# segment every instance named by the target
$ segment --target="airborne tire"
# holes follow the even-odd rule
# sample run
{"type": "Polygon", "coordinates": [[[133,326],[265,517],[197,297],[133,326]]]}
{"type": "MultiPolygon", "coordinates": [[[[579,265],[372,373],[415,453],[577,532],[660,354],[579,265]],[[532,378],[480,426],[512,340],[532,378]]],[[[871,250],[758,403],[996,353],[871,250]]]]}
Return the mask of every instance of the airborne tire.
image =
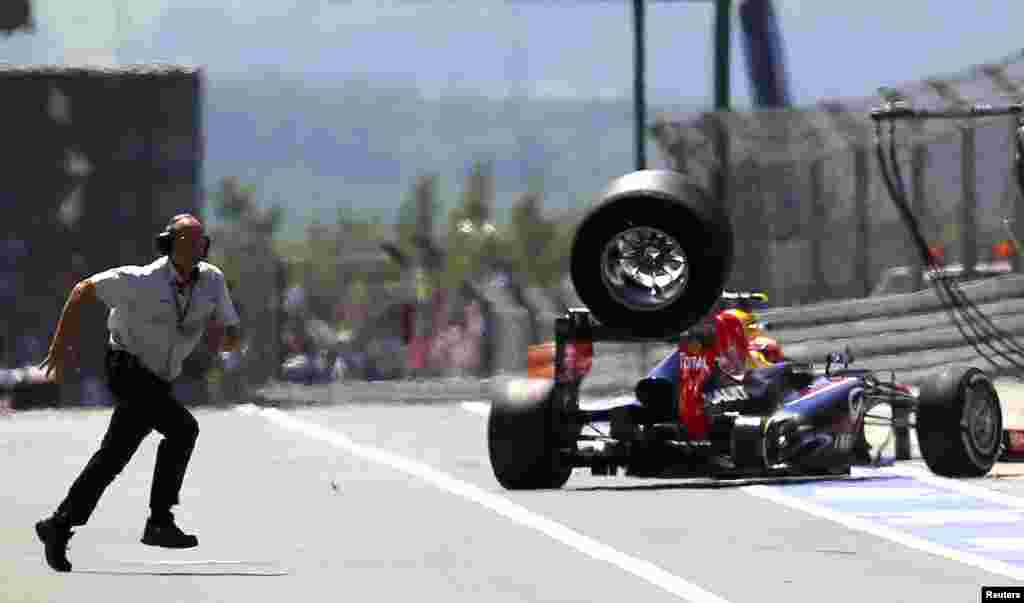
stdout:
{"type": "Polygon", "coordinates": [[[719,298],[732,268],[734,243],[731,222],[723,207],[680,173],[662,170],[644,170],[625,175],[612,182],[602,195],[600,203],[585,216],[576,230],[571,252],[571,278],[579,298],[597,320],[609,327],[626,328],[637,338],[657,339],[676,334],[692,326],[708,313],[719,298]],[[602,267],[604,251],[611,241],[623,232],[638,227],[657,229],[675,239],[686,258],[689,280],[677,297],[659,307],[638,309],[624,303],[613,294],[602,267]]]}
{"type": "Polygon", "coordinates": [[[980,369],[969,367],[956,367],[945,370],[921,386],[916,422],[919,445],[926,464],[934,474],[949,477],[979,477],[987,474],[1000,456],[1002,444],[1002,413],[998,395],[989,377],[980,369]]]}
{"type": "Polygon", "coordinates": [[[548,386],[540,395],[510,394],[508,386],[497,389],[493,396],[487,425],[489,454],[493,472],[499,483],[508,490],[553,489],[561,488],[571,475],[572,467],[561,460],[560,448],[561,434],[565,427],[559,420],[563,414],[557,406],[557,388],[548,386]]]}

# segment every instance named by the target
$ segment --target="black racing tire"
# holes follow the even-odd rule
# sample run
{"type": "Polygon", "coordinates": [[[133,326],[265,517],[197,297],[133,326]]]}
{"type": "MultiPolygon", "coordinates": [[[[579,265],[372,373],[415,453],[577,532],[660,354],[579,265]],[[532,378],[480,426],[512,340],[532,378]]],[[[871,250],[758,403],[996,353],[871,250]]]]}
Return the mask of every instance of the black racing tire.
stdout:
{"type": "Polygon", "coordinates": [[[725,208],[679,172],[664,170],[643,170],[628,174],[613,181],[601,196],[599,205],[586,214],[576,229],[571,251],[570,275],[579,298],[597,320],[608,327],[628,329],[633,336],[645,339],[658,339],[680,333],[701,320],[712,308],[719,298],[732,269],[734,246],[732,225],[725,208]],[[687,261],[688,280],[677,295],[654,307],[631,306],[615,295],[603,268],[605,250],[618,235],[637,227],[657,229],[676,241],[687,261]]]}
{"type": "Polygon", "coordinates": [[[937,475],[962,478],[984,476],[990,471],[1002,452],[1002,438],[1003,426],[1001,406],[997,392],[989,377],[980,369],[972,367],[955,367],[944,370],[922,384],[916,414],[916,428],[922,455],[929,469],[937,475]]]}
{"type": "Polygon", "coordinates": [[[489,456],[494,474],[500,484],[508,490],[560,489],[571,476],[572,467],[563,461],[560,451],[563,433],[567,427],[566,415],[561,408],[557,388],[540,384],[540,392],[527,390],[539,387],[536,381],[527,385],[528,380],[509,380],[496,387],[492,397],[487,427],[489,456]]]}

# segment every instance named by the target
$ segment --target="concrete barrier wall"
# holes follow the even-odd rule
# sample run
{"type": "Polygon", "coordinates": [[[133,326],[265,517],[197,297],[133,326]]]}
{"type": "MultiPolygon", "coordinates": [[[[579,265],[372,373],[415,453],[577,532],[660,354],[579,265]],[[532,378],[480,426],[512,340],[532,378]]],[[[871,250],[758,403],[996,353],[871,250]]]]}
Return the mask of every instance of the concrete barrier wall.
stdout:
{"type": "MultiPolygon", "coordinates": [[[[786,356],[802,361],[823,362],[827,352],[849,348],[855,358],[855,364],[865,368],[896,371],[899,379],[914,380],[951,363],[973,364],[994,374],[1008,374],[1008,371],[999,371],[969,344],[933,290],[915,293],[837,302],[804,307],[775,309],[762,314],[771,327],[769,333],[781,343],[786,356]]],[[[1002,331],[1024,342],[1024,275],[1010,275],[961,286],[961,290],[993,324],[1002,331]]],[[[997,350],[1008,350],[1008,346],[997,341],[982,339],[981,351],[998,359],[997,350]],[[985,348],[986,341],[995,349],[985,348]]],[[[1015,362],[1024,363],[1024,357],[1012,357],[1015,362]]],[[[969,327],[961,322],[964,332],[971,333],[969,327]]]]}
{"type": "MultiPolygon", "coordinates": [[[[872,297],[773,309],[762,313],[763,319],[781,330],[847,322],[875,318],[890,318],[934,312],[944,309],[942,302],[932,289],[914,293],[872,297]]],[[[1024,297],[1024,275],[1012,274],[961,285],[961,289],[977,304],[1001,301],[1009,299],[1024,297]]]]}

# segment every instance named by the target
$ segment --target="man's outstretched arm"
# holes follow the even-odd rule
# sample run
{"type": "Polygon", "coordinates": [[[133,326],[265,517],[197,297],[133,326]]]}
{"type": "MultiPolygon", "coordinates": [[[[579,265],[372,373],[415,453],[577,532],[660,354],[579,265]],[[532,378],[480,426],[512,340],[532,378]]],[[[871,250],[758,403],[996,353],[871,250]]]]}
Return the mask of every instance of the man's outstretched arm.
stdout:
{"type": "Polygon", "coordinates": [[[98,300],[95,284],[90,279],[85,279],[77,284],[72,290],[67,300],[58,323],[46,358],[38,367],[45,372],[48,379],[52,373],[55,381],[59,383],[63,382],[67,369],[72,367],[68,365],[76,362],[80,343],[82,307],[98,300]]]}

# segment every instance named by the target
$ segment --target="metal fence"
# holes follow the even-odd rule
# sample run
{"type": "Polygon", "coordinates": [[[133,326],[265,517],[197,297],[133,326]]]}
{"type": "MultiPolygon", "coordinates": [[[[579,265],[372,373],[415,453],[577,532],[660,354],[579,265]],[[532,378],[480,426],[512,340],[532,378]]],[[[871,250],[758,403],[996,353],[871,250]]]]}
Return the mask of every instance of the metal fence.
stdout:
{"type": "MultiPolygon", "coordinates": [[[[711,190],[716,190],[732,212],[738,241],[736,269],[730,287],[768,290],[775,305],[797,305],[821,300],[868,296],[890,268],[920,264],[908,235],[883,185],[874,152],[875,132],[869,110],[885,101],[878,96],[821,102],[815,107],[781,110],[708,113],[696,116],[659,116],[652,131],[669,166],[688,173],[711,190]]],[[[1015,124],[1010,118],[989,118],[961,122],[927,121],[898,126],[898,157],[909,186],[912,205],[927,238],[948,264],[962,263],[969,267],[992,259],[994,244],[1020,236],[1024,211],[1012,171],[1011,135],[1015,124]]],[[[911,83],[885,92],[900,96],[918,108],[947,108],[976,103],[1006,104],[1024,99],[1024,54],[952,77],[911,83]]],[[[1009,259],[1019,269],[1016,255],[1009,259]]],[[[915,274],[918,289],[922,278],[915,274]]]]}

